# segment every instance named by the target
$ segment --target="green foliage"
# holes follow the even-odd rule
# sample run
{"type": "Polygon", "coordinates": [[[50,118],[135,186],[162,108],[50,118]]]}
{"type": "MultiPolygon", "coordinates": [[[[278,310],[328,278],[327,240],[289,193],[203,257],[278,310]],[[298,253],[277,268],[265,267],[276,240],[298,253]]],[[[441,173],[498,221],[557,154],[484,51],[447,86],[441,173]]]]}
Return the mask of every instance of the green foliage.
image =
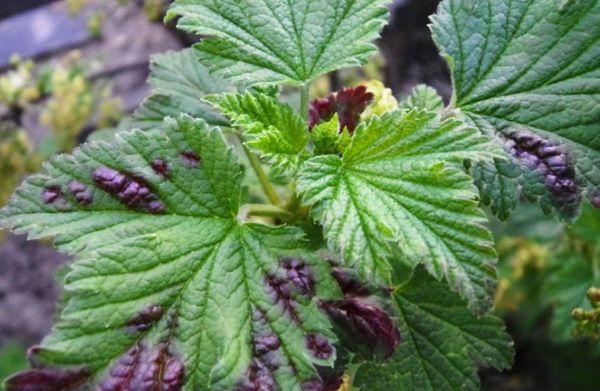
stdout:
{"type": "Polygon", "coordinates": [[[268,95],[247,93],[245,94],[232,94],[208,97],[205,99],[219,109],[232,120],[232,125],[241,128],[250,139],[247,144],[264,156],[272,160],[277,171],[295,170],[308,156],[306,149],[309,138],[305,120],[293,112],[293,108],[268,95]]]}
{"type": "MultiPolygon", "coordinates": [[[[0,349],[0,382],[15,372],[25,369],[27,366],[26,353],[25,348],[15,343],[11,343],[0,349]]],[[[0,384],[0,390],[5,390],[1,382],[0,384]]]]}
{"type": "MultiPolygon", "coordinates": [[[[600,28],[600,3],[594,0],[573,1],[551,0],[487,0],[474,2],[469,0],[447,0],[442,3],[438,14],[433,17],[433,35],[444,56],[448,57],[455,88],[453,102],[469,120],[483,132],[502,135],[507,128],[526,129],[567,147],[577,169],[577,179],[593,190],[600,187],[600,145],[597,138],[591,137],[600,119],[599,84],[600,61],[598,56],[600,28]]],[[[488,165],[479,169],[485,199],[493,203],[495,212],[504,218],[515,207],[514,170],[488,165]]],[[[566,217],[573,217],[573,213],[567,213],[566,217]]],[[[551,210],[546,202],[546,212],[551,210]]]]}
{"type": "MultiPolygon", "coordinates": [[[[516,302],[538,307],[533,317],[552,307],[551,336],[567,342],[576,324],[570,313],[575,307],[587,311],[586,289],[600,285],[597,212],[587,207],[577,225],[564,230],[521,214],[513,224],[534,226],[532,238],[505,238],[499,247],[504,257],[500,290],[495,296],[497,256],[482,203],[504,220],[517,206],[520,192],[544,210],[574,219],[584,187],[600,188],[599,145],[593,135],[598,118],[598,45],[600,1],[516,0],[443,0],[433,25],[434,38],[450,62],[455,92],[449,108],[432,88],[420,85],[400,104],[382,83],[373,82],[310,102],[311,81],[333,70],[365,63],[376,50],[372,42],[385,22],[387,0],[175,0],[165,19],[178,18],[178,27],[204,38],[194,48],[153,57],[150,80],[155,92],[119,129],[134,128],[82,146],[70,154],[50,158],[41,174],[28,178],[0,213],[0,225],[35,238],[54,237],[57,248],[76,257],[65,277],[64,303],[52,333],[31,354],[37,368],[12,378],[8,385],[26,384],[35,389],[42,375],[47,387],[93,389],[116,383],[122,389],[154,388],[180,390],[310,390],[338,386],[358,359],[374,358],[373,349],[392,359],[386,362],[362,361],[355,380],[358,386],[380,389],[469,390],[479,388],[478,365],[503,370],[512,364],[513,346],[499,319],[489,314],[494,296],[497,304],[521,294],[537,297],[516,302]],[[297,108],[284,103],[278,95],[282,84],[299,88],[297,108]],[[255,152],[269,162],[270,177],[255,152]]],[[[54,93],[90,112],[89,85],[74,72],[54,93]]],[[[84,117],[55,102],[52,120],[76,122],[84,117]]]]}
{"type": "MultiPolygon", "coordinates": [[[[336,339],[329,330],[329,323],[313,301],[295,292],[291,293],[290,306],[275,304],[286,301],[274,293],[269,281],[280,279],[282,258],[300,257],[308,262],[315,261],[304,251],[301,232],[294,228],[274,228],[253,224],[242,224],[236,220],[240,195],[240,167],[216,130],[208,128],[205,122],[182,118],[166,123],[163,130],[141,131],[120,134],[112,145],[101,142],[85,146],[70,156],[56,158],[46,165],[43,174],[29,178],[3,214],[4,222],[18,232],[28,231],[32,237],[56,236],[58,248],[80,256],[65,279],[69,300],[53,332],[44,342],[40,354],[46,363],[57,365],[87,365],[100,380],[113,361],[139,342],[152,346],[161,340],[168,340],[178,357],[186,363],[186,389],[231,389],[240,381],[251,364],[254,339],[260,327],[265,327],[281,341],[283,348],[278,352],[281,365],[274,373],[277,385],[283,389],[297,389],[301,383],[317,377],[313,364],[328,365],[335,357],[315,358],[303,340],[314,334],[336,339]],[[119,173],[126,173],[152,192],[155,201],[163,204],[160,213],[145,201],[124,203],[123,196],[98,180],[98,169],[107,166],[119,173]],[[126,331],[138,314],[154,306],[161,307],[161,316],[139,331],[126,331]],[[77,203],[70,191],[75,181],[83,185],[92,199],[77,203]],[[50,182],[60,197],[49,204],[47,194],[50,182]],[[168,173],[153,170],[157,158],[168,166],[168,173]],[[223,312],[224,307],[237,310],[223,312]]],[[[327,268],[316,263],[317,292],[322,299],[335,297],[337,290],[327,279],[327,268]]]]}
{"type": "Polygon", "coordinates": [[[176,0],[167,13],[167,21],[181,15],[176,25],[183,30],[212,37],[195,46],[200,59],[218,73],[236,82],[247,84],[268,83],[281,83],[302,84],[328,72],[345,67],[356,66],[366,62],[377,50],[372,43],[385,23],[387,0],[341,0],[334,2],[326,0],[299,0],[291,2],[287,0],[252,1],[248,0],[176,0]]]}
{"type": "Polygon", "coordinates": [[[441,110],[445,107],[441,97],[439,95],[436,90],[431,87],[424,85],[418,85],[413,90],[409,96],[400,103],[400,107],[406,109],[419,109],[431,111],[433,112],[441,110]]]}
{"type": "Polygon", "coordinates": [[[148,98],[135,112],[132,126],[145,130],[160,127],[165,117],[178,115],[184,113],[197,118],[201,118],[212,125],[227,126],[228,122],[203,100],[204,95],[233,91],[232,87],[219,78],[208,74],[208,69],[200,63],[198,58],[192,49],[187,49],[179,52],[170,52],[153,56],[151,60],[151,72],[149,81],[153,88],[155,94],[148,98]]]}
{"type": "Polygon", "coordinates": [[[437,279],[445,277],[452,288],[468,299],[472,309],[481,312],[488,310],[495,277],[494,266],[495,255],[491,245],[491,236],[483,226],[484,216],[479,209],[471,180],[455,165],[465,159],[484,159],[492,156],[493,149],[485,138],[456,121],[441,122],[436,115],[425,111],[394,111],[359,125],[352,141],[341,157],[334,155],[319,156],[308,160],[300,174],[298,186],[308,204],[314,205],[313,214],[323,225],[331,250],[339,250],[345,262],[358,268],[364,276],[376,275],[389,282],[393,271],[389,259],[395,253],[400,253],[405,261],[415,265],[422,262],[437,279]]]}
{"type": "Polygon", "coordinates": [[[391,295],[400,330],[404,340],[391,361],[385,365],[363,364],[358,371],[355,381],[356,386],[376,390],[404,389],[409,390],[479,390],[479,381],[476,364],[493,367],[499,370],[509,368],[512,364],[513,356],[512,341],[504,330],[503,321],[489,314],[478,318],[468,311],[463,300],[456,294],[448,294],[446,285],[436,281],[421,270],[417,270],[409,282],[397,288],[391,295]]]}

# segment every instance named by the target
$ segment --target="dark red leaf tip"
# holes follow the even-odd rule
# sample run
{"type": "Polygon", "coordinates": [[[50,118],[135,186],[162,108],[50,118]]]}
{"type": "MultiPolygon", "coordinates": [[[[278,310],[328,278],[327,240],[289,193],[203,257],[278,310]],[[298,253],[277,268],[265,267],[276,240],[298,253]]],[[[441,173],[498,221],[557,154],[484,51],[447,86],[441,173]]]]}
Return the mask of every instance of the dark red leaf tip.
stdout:
{"type": "Polygon", "coordinates": [[[341,289],[344,295],[350,295],[360,297],[365,297],[371,295],[370,289],[360,281],[354,272],[350,269],[339,266],[332,266],[331,270],[331,274],[337,282],[341,289]]]}
{"type": "Polygon", "coordinates": [[[328,339],[321,335],[315,334],[310,334],[305,337],[306,342],[306,346],[316,358],[323,360],[329,359],[334,353],[335,349],[328,339]]]}
{"type": "Polygon", "coordinates": [[[18,373],[6,380],[6,391],[53,391],[73,389],[83,384],[91,374],[87,369],[83,368],[60,369],[56,368],[45,368],[43,369],[34,369],[25,371],[18,373]]]}
{"type": "Polygon", "coordinates": [[[344,88],[335,94],[332,94],[324,98],[313,100],[310,105],[309,112],[309,126],[311,129],[319,123],[331,120],[336,113],[338,114],[340,123],[340,132],[346,127],[351,134],[355,130],[360,120],[360,116],[374,99],[374,95],[368,91],[365,86],[359,86],[355,87],[348,87],[344,88]]]}

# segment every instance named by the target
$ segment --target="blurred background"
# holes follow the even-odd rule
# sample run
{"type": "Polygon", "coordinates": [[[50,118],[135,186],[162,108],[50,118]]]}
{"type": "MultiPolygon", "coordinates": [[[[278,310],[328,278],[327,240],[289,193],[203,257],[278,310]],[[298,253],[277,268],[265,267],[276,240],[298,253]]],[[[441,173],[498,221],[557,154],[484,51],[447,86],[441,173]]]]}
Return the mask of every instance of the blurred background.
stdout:
{"type": "MultiPolygon", "coordinates": [[[[68,152],[80,143],[93,139],[109,139],[116,131],[127,128],[127,117],[151,91],[146,81],[150,54],[188,47],[199,38],[176,31],[172,25],[164,25],[161,20],[169,0],[1,0],[0,5],[0,206],[4,204],[23,176],[40,170],[42,162],[54,153],[68,152]]],[[[483,388],[487,390],[599,390],[600,351],[597,326],[591,329],[571,314],[576,309],[591,310],[593,302],[585,295],[589,286],[600,286],[600,220],[598,212],[586,207],[581,219],[572,227],[566,227],[556,220],[543,216],[537,207],[523,203],[511,222],[502,224],[492,219],[501,258],[496,310],[507,322],[510,334],[515,338],[517,355],[514,368],[506,373],[482,372],[483,388]]],[[[0,231],[0,379],[26,366],[25,347],[37,343],[50,329],[60,290],[56,280],[68,258],[54,251],[48,242],[26,241],[25,237],[0,231]]],[[[379,42],[382,53],[364,68],[338,72],[316,82],[312,93],[323,95],[342,86],[374,79],[382,80],[398,98],[408,94],[416,84],[425,83],[435,87],[447,100],[451,92],[449,73],[430,37],[428,18],[436,9],[438,0],[396,0],[390,6],[392,17],[379,42]]]]}

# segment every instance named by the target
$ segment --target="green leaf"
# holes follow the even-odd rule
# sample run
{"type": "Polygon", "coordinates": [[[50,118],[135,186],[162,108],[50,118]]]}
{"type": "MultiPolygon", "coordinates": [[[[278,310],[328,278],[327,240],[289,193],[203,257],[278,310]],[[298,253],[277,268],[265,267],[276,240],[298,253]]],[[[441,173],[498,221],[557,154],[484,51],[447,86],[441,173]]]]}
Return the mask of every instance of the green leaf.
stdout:
{"type": "Polygon", "coordinates": [[[363,276],[375,274],[386,280],[390,279],[392,266],[388,259],[397,253],[412,264],[423,263],[437,279],[445,277],[452,288],[468,299],[472,309],[481,313],[489,308],[495,281],[495,253],[492,247],[490,231],[483,227],[485,216],[477,206],[477,194],[470,178],[459,166],[463,159],[479,160],[493,157],[495,149],[476,131],[455,120],[440,122],[436,114],[417,110],[407,112],[398,110],[362,123],[357,129],[351,144],[347,147],[342,157],[335,155],[316,156],[307,161],[300,173],[298,188],[304,195],[305,202],[313,207],[312,213],[324,226],[330,247],[339,251],[347,264],[356,264],[363,276]]]}
{"type": "Polygon", "coordinates": [[[388,0],[340,0],[333,2],[326,0],[176,0],[167,13],[167,21],[181,15],[177,26],[186,31],[211,37],[200,42],[196,47],[201,60],[221,75],[236,82],[257,84],[264,83],[280,83],[303,84],[323,74],[345,67],[357,66],[365,63],[377,50],[371,42],[378,37],[379,32],[386,22],[388,0]]]}
{"type": "Polygon", "coordinates": [[[498,370],[511,368],[514,353],[512,342],[509,335],[505,332],[503,322],[494,316],[486,315],[479,318],[470,313],[465,304],[457,295],[448,293],[445,285],[434,280],[420,269],[407,284],[398,288],[393,294],[393,303],[397,315],[399,328],[403,339],[391,361],[383,365],[368,363],[361,366],[356,374],[355,385],[370,390],[478,390],[480,385],[477,373],[477,365],[493,367],[498,370]]]}
{"type": "Polygon", "coordinates": [[[412,108],[427,110],[435,112],[444,109],[444,104],[442,99],[434,88],[422,84],[416,86],[408,97],[401,102],[399,106],[405,109],[414,109],[412,108]]]}
{"type": "Polygon", "coordinates": [[[493,160],[473,163],[472,171],[473,177],[482,197],[482,204],[486,206],[490,206],[492,211],[499,219],[503,221],[507,220],[512,213],[517,207],[519,199],[519,192],[518,179],[520,175],[518,167],[512,162],[508,160],[494,159],[493,160]]]}
{"type": "Polygon", "coordinates": [[[156,93],[144,101],[134,114],[132,126],[145,130],[160,127],[164,118],[169,116],[176,117],[184,113],[197,118],[201,118],[211,125],[228,126],[228,122],[215,110],[201,99],[206,95],[232,91],[235,89],[223,80],[213,75],[209,75],[208,69],[200,63],[199,58],[192,49],[187,49],[177,52],[170,52],[154,55],[151,60],[149,81],[156,93]]]}
{"type": "Polygon", "coordinates": [[[116,375],[108,370],[133,349],[157,349],[185,367],[185,390],[231,390],[243,382],[253,369],[262,368],[272,375],[274,384],[280,389],[299,390],[303,382],[319,378],[313,365],[332,365],[335,355],[333,349],[317,358],[307,342],[318,335],[334,341],[328,320],[320,311],[313,296],[335,297],[338,292],[325,263],[307,255],[302,232],[295,228],[275,228],[238,221],[241,169],[217,129],[209,129],[204,121],[184,117],[169,121],[161,129],[120,133],[112,144],[102,142],[87,144],[70,155],[58,156],[45,165],[44,173],[29,178],[2,212],[1,224],[34,237],[54,236],[60,250],[79,256],[66,277],[67,304],[51,334],[38,351],[38,358],[50,365],[87,367],[93,374],[89,387],[116,375]],[[303,292],[287,279],[286,263],[289,258],[301,259],[310,278],[306,283],[312,290],[303,292]],[[265,337],[281,342],[266,355],[259,355],[257,345],[265,337]]]}
{"type": "Polygon", "coordinates": [[[566,145],[576,166],[579,180],[588,187],[600,189],[600,138],[596,137],[600,114],[600,3],[596,0],[567,1],[562,0],[445,0],[433,20],[432,30],[435,40],[450,64],[455,90],[453,102],[484,131],[488,127],[499,133],[507,127],[527,129],[560,144],[566,145]]]}
{"type": "Polygon", "coordinates": [[[234,126],[242,128],[250,138],[247,144],[264,156],[272,160],[276,171],[295,170],[308,156],[306,149],[309,139],[309,133],[307,123],[288,105],[280,102],[273,97],[262,94],[244,93],[246,94],[230,94],[210,96],[205,99],[216,107],[232,120],[234,126]]]}

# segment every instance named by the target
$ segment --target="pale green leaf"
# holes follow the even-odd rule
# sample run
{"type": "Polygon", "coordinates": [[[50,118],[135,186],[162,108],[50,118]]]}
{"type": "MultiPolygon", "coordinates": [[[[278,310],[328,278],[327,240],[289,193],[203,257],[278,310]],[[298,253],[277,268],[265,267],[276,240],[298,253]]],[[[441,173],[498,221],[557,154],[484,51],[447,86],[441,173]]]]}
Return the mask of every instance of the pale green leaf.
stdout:
{"type": "Polygon", "coordinates": [[[417,86],[412,90],[410,95],[400,102],[400,107],[406,109],[422,109],[432,111],[440,111],[445,107],[442,99],[434,88],[422,84],[417,86]]]}
{"type": "Polygon", "coordinates": [[[214,70],[225,77],[241,83],[283,83],[302,84],[321,75],[340,68],[364,64],[377,50],[371,41],[377,38],[387,18],[387,0],[299,0],[176,0],[168,11],[167,20],[180,16],[177,26],[183,30],[210,37],[196,46],[200,58],[214,70]]]}
{"type": "Polygon", "coordinates": [[[479,366],[493,367],[498,370],[506,369],[511,366],[514,353],[511,339],[504,329],[503,321],[493,316],[486,315],[479,318],[470,313],[465,304],[457,295],[448,293],[445,285],[434,280],[421,271],[417,271],[409,283],[397,289],[393,294],[393,303],[397,315],[399,328],[403,339],[390,363],[381,365],[369,363],[361,366],[356,375],[355,384],[362,389],[378,391],[397,390],[429,390],[433,391],[478,390],[480,383],[477,372],[479,366]]]}
{"type": "Polygon", "coordinates": [[[154,55],[151,60],[149,81],[154,90],[154,95],[145,100],[136,111],[131,126],[145,130],[160,127],[165,117],[176,117],[182,114],[187,114],[197,118],[201,118],[212,125],[227,126],[228,122],[215,110],[201,99],[206,95],[231,91],[235,89],[223,80],[209,73],[208,69],[200,62],[199,58],[192,49],[186,49],[179,52],[170,52],[154,55]]]}
{"type": "Polygon", "coordinates": [[[460,168],[464,159],[480,160],[495,157],[494,150],[486,138],[455,120],[440,122],[436,114],[423,111],[395,111],[360,124],[351,143],[342,156],[324,155],[309,159],[300,173],[298,188],[303,193],[305,202],[313,206],[313,215],[322,223],[331,248],[339,251],[347,264],[356,265],[363,275],[376,275],[389,280],[391,273],[390,256],[397,255],[414,264],[421,263],[438,279],[445,277],[452,289],[468,299],[472,310],[483,312],[489,308],[495,281],[495,253],[492,247],[490,232],[483,226],[486,217],[477,206],[477,194],[470,177],[460,168]]]}
{"type": "Polygon", "coordinates": [[[330,279],[326,264],[307,255],[302,232],[294,228],[275,228],[238,221],[241,169],[217,129],[209,129],[205,122],[184,117],[167,123],[160,129],[119,133],[112,144],[102,142],[85,145],[72,154],[56,157],[44,166],[44,173],[29,177],[1,214],[1,224],[34,237],[54,236],[59,249],[79,256],[66,277],[67,304],[51,334],[37,351],[40,359],[50,365],[87,367],[93,374],[89,388],[107,376],[109,368],[133,346],[166,344],[170,353],[185,365],[185,390],[232,390],[249,374],[252,360],[262,358],[255,353],[253,338],[262,333],[276,336],[282,345],[272,352],[279,365],[270,371],[278,388],[299,391],[303,382],[318,378],[314,365],[331,365],[334,358],[317,359],[308,348],[305,338],[314,333],[334,340],[327,318],[320,311],[315,298],[288,285],[289,299],[276,294],[271,281],[287,281],[282,258],[302,258],[315,280],[315,294],[320,297],[334,297],[338,290],[330,279]],[[96,173],[100,167],[108,167],[147,188],[152,195],[136,201],[99,184],[96,173]],[[161,313],[141,329],[130,323],[145,310],[160,305],[161,313]],[[89,203],[78,203],[74,197],[73,182],[87,191],[89,203]],[[162,203],[165,209],[157,211],[147,204],[150,200],[162,203]],[[50,193],[59,195],[49,201],[50,193]]]}
{"type": "Polygon", "coordinates": [[[243,129],[249,138],[248,145],[264,156],[272,160],[275,164],[274,168],[279,171],[291,169],[295,170],[308,156],[306,149],[309,139],[309,133],[307,124],[290,106],[270,96],[262,94],[244,93],[246,94],[230,94],[211,96],[205,99],[216,107],[232,120],[234,126],[243,129]]]}
{"type": "Polygon", "coordinates": [[[500,133],[506,127],[527,129],[568,147],[576,166],[579,179],[582,183],[594,189],[600,187],[600,140],[597,136],[600,122],[600,2],[596,0],[567,1],[563,0],[444,0],[433,20],[432,30],[437,44],[449,61],[454,83],[455,94],[453,102],[485,132],[487,126],[500,133]]]}

